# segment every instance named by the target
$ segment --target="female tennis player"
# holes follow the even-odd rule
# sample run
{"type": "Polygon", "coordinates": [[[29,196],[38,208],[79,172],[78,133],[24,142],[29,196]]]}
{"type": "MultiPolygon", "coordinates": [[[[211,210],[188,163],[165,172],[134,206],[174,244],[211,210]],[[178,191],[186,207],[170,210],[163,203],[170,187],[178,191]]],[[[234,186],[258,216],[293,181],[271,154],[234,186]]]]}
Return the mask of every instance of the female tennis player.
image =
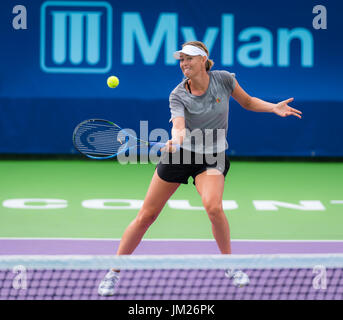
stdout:
{"type": "MultiPolygon", "coordinates": [[[[218,247],[222,254],[231,254],[230,235],[229,223],[222,207],[222,200],[224,188],[224,180],[230,166],[230,162],[225,150],[229,147],[226,140],[228,124],[229,101],[230,95],[245,109],[257,112],[270,112],[282,117],[286,117],[291,115],[301,118],[301,111],[287,105],[292,102],[293,98],[282,101],[276,104],[267,102],[247,94],[240,86],[234,75],[227,71],[211,71],[214,62],[209,59],[209,52],[205,45],[197,40],[183,44],[182,50],[174,52],[174,57],[180,61],[180,67],[185,77],[181,83],[172,91],[169,98],[172,124],[172,138],[167,142],[150,184],[142,207],[137,216],[125,230],[116,255],[127,255],[133,252],[150,226],[156,219],[168,200],[181,184],[186,184],[191,176],[212,225],[212,231],[218,247]],[[178,151],[174,145],[182,146],[178,151]]],[[[100,295],[114,295],[116,283],[119,279],[119,270],[110,270],[100,284],[98,291],[100,295]]],[[[236,285],[242,286],[249,283],[249,278],[241,271],[229,270],[226,274],[229,278],[233,278],[236,285]]]]}

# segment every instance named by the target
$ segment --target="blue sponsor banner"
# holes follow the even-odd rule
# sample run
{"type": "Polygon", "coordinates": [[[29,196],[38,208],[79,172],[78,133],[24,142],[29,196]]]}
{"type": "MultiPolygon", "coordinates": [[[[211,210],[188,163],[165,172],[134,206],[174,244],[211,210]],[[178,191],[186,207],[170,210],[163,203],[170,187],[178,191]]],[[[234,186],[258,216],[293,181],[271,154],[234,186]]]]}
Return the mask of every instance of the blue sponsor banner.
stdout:
{"type": "Polygon", "coordinates": [[[169,93],[182,79],[183,75],[172,54],[186,41],[199,40],[206,44],[215,63],[214,69],[224,69],[235,73],[239,84],[251,95],[274,103],[292,97],[296,98],[293,105],[304,112],[303,120],[247,112],[231,99],[229,127],[229,153],[237,155],[343,156],[341,116],[343,116],[342,69],[343,38],[341,26],[343,3],[336,1],[295,1],[279,2],[263,0],[259,1],[219,1],[212,3],[203,0],[151,1],[62,1],[24,0],[19,3],[26,11],[16,9],[12,0],[0,1],[0,40],[2,44],[0,52],[1,69],[0,78],[0,133],[3,138],[0,147],[1,153],[72,153],[71,135],[74,126],[86,118],[100,117],[110,119],[139,132],[140,121],[148,120],[152,128],[164,128],[170,131],[168,101],[169,93]],[[105,85],[108,75],[115,75],[121,80],[117,89],[110,89],[105,85]]]}

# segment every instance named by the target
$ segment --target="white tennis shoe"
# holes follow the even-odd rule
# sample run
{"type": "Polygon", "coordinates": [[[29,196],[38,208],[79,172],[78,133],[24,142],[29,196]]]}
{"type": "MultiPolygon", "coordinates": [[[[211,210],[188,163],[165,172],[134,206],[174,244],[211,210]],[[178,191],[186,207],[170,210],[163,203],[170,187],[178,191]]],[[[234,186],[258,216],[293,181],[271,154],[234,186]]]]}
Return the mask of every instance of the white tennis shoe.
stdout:
{"type": "Polygon", "coordinates": [[[100,283],[98,289],[98,294],[102,296],[112,296],[116,293],[115,292],[116,285],[119,280],[119,272],[116,272],[112,270],[110,270],[105,276],[101,282],[100,283]]]}
{"type": "Polygon", "coordinates": [[[240,270],[236,270],[230,269],[225,272],[225,276],[233,280],[233,285],[240,288],[245,286],[249,284],[250,280],[249,281],[249,277],[247,274],[240,270]]]}

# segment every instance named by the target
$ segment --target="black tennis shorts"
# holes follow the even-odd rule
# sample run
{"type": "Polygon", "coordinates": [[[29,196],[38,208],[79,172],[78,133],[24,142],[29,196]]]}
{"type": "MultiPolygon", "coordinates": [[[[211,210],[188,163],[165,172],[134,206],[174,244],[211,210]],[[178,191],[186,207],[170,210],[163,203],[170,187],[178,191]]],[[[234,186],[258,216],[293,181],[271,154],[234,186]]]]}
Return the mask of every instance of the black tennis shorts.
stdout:
{"type": "Polygon", "coordinates": [[[220,171],[225,177],[229,170],[230,166],[230,161],[228,156],[225,152],[210,154],[202,154],[196,153],[180,148],[180,150],[174,153],[166,152],[162,153],[160,160],[156,167],[158,176],[165,181],[177,183],[188,184],[189,177],[193,177],[193,183],[195,186],[195,177],[208,169],[212,169],[214,168],[220,171]]]}

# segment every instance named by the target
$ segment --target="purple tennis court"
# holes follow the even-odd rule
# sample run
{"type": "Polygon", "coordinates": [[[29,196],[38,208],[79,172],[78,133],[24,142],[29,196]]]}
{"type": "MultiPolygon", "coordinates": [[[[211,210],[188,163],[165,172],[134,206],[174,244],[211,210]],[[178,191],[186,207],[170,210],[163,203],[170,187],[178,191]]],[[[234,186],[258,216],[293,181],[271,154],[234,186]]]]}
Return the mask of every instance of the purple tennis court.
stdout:
{"type": "MultiPolygon", "coordinates": [[[[18,239],[0,239],[0,255],[9,255],[13,254],[20,255],[42,255],[61,254],[72,255],[76,254],[107,255],[115,254],[117,248],[120,240],[116,239],[18,239]]],[[[278,254],[297,253],[302,254],[333,253],[343,253],[343,241],[301,241],[243,240],[232,240],[232,254],[278,254]]],[[[215,240],[143,240],[136,249],[135,254],[149,255],[154,254],[220,254],[215,240]]]]}

